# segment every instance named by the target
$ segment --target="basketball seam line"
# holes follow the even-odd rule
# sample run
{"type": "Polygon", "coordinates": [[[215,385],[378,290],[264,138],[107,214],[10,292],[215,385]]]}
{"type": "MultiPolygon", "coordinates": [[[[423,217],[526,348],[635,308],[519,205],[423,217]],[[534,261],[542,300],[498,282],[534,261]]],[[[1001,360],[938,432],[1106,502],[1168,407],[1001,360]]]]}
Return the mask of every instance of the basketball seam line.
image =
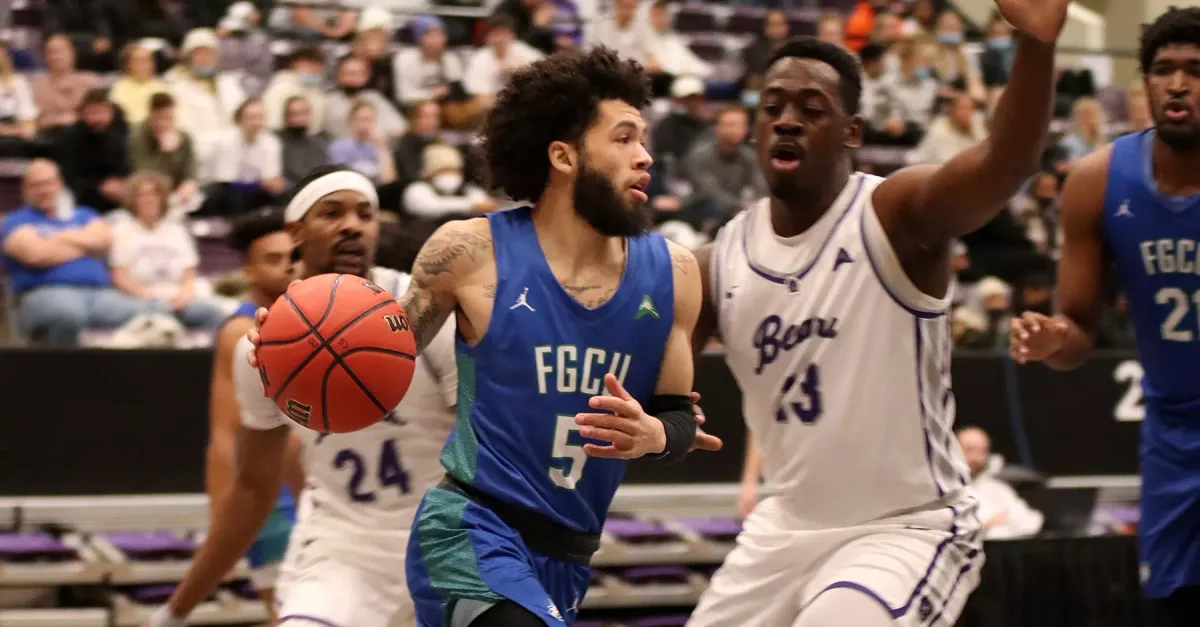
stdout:
{"type": "MultiPolygon", "coordinates": [[[[341,274],[335,277],[330,299],[325,310],[315,324],[318,328],[332,312],[334,301],[333,297],[336,292],[337,286],[341,278],[341,274]]],[[[266,341],[260,342],[260,345],[280,345],[293,343],[304,339],[309,336],[309,332],[297,337],[282,340],[266,341]]],[[[303,314],[297,309],[297,313],[300,313],[301,317],[304,318],[303,314]]],[[[305,322],[308,322],[305,317],[305,322]]],[[[285,296],[287,295],[285,290],[285,296]]]]}
{"type": "MultiPolygon", "coordinates": [[[[301,320],[310,327],[311,333],[321,341],[320,345],[301,363],[276,394],[276,401],[293,379],[324,349],[330,353],[336,365],[341,365],[356,384],[381,411],[387,411],[377,399],[363,386],[361,381],[346,366],[340,355],[332,348],[331,343],[344,332],[358,322],[375,311],[395,300],[385,300],[375,305],[357,316],[326,339],[320,333],[303,314],[293,300],[285,294],[286,301],[296,312],[301,320]]],[[[329,432],[328,416],[323,414],[322,418],[325,431],[329,432]]],[[[326,408],[325,401],[326,394],[323,383],[322,392],[322,409],[326,408]]],[[[331,291],[331,302],[335,297],[338,280],[335,280],[334,287],[331,291]]]]}
{"type": "MultiPolygon", "coordinates": [[[[345,365],[338,354],[333,350],[330,344],[349,328],[383,306],[395,301],[391,299],[380,302],[360,314],[333,333],[329,339],[325,339],[314,325],[307,318],[289,295],[285,292],[284,299],[295,312],[301,321],[309,327],[311,333],[321,342],[311,354],[287,377],[273,397],[273,401],[277,402],[279,398],[299,373],[324,349],[329,350],[336,363],[340,363],[355,382],[368,396],[376,406],[382,408],[382,406],[345,365]]],[[[335,279],[330,296],[330,303],[334,302],[337,288],[340,282],[340,275],[335,279]]],[[[330,429],[327,416],[322,416],[326,432],[330,429]]],[[[319,322],[323,321],[327,316],[323,315],[319,322]]],[[[324,388],[321,394],[324,398],[324,388]]],[[[331,308],[332,304],[327,309],[331,308]]]]}

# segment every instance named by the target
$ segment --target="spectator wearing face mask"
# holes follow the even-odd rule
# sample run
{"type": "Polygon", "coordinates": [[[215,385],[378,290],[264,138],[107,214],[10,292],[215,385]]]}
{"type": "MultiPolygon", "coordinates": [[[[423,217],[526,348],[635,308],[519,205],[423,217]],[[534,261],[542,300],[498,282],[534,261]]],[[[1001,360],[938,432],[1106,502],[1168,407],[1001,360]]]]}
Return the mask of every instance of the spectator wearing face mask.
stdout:
{"type": "Polygon", "coordinates": [[[234,72],[219,72],[218,38],[212,29],[200,28],[189,32],[182,45],[179,63],[166,74],[166,80],[177,105],[177,125],[192,138],[196,156],[198,176],[203,181],[211,180],[217,159],[216,148],[220,138],[235,128],[233,114],[246,99],[239,75],[234,72]]]}
{"type": "Polygon", "coordinates": [[[407,128],[407,122],[393,104],[382,94],[368,87],[369,70],[365,62],[357,57],[350,56],[341,60],[337,74],[337,88],[326,93],[323,129],[331,138],[345,137],[351,135],[351,111],[356,102],[365,102],[370,104],[374,111],[379,132],[384,139],[390,140],[403,134],[407,128]]]}
{"type": "Polygon", "coordinates": [[[205,215],[237,216],[272,203],[284,189],[284,179],[282,175],[282,149],[279,139],[265,128],[265,111],[262,101],[250,98],[235,111],[236,129],[227,132],[218,140],[217,151],[221,158],[216,164],[214,175],[215,183],[201,211],[205,215]]]}
{"type": "Polygon", "coordinates": [[[442,21],[436,17],[425,15],[416,18],[409,24],[417,41],[417,46],[403,48],[395,57],[395,72],[398,77],[396,97],[402,108],[409,109],[420,101],[435,100],[441,104],[444,125],[453,128],[468,128],[475,124],[481,109],[481,103],[473,99],[465,91],[462,83],[464,72],[462,61],[456,54],[446,49],[447,40],[442,21]]]}
{"type": "Polygon", "coordinates": [[[494,97],[507,82],[513,72],[541,58],[542,53],[523,42],[516,39],[512,18],[502,14],[496,14],[487,19],[485,45],[474,51],[467,64],[466,74],[463,79],[463,87],[467,94],[477,99],[481,110],[490,109],[494,101],[494,97]]]}
{"type": "Polygon", "coordinates": [[[118,123],[115,108],[109,101],[105,89],[93,89],[85,94],[79,107],[78,121],[63,132],[58,148],[58,159],[65,182],[79,203],[105,213],[118,207],[124,199],[125,178],[130,174],[127,131],[123,123],[118,123]]]}
{"type": "Polygon", "coordinates": [[[351,111],[351,127],[350,134],[333,140],[328,151],[330,163],[348,166],[372,180],[376,186],[380,201],[380,207],[387,210],[398,211],[400,207],[400,195],[403,189],[396,185],[396,174],[395,165],[387,144],[378,127],[376,113],[371,103],[364,101],[355,102],[351,111]]]}
{"type": "Polygon", "coordinates": [[[980,58],[980,64],[983,84],[990,89],[1008,84],[1013,61],[1014,48],[1013,41],[1013,29],[999,12],[994,12],[987,26],[985,48],[980,58]]]}
{"type": "Polygon", "coordinates": [[[329,163],[328,156],[329,138],[323,133],[310,133],[311,106],[304,96],[296,95],[286,102],[284,116],[284,127],[277,132],[281,143],[282,155],[282,173],[286,186],[291,186],[304,177],[315,168],[329,163]]]}
{"type": "Polygon", "coordinates": [[[148,303],[152,311],[174,315],[186,328],[213,329],[222,324],[225,313],[213,303],[197,298],[196,287],[199,259],[195,244],[182,221],[167,216],[169,189],[169,182],[159,174],[142,171],[129,179],[125,204],[133,219],[120,220],[112,229],[112,244],[109,259],[114,287],[133,298],[148,303]]]}
{"type": "Polygon", "coordinates": [[[945,10],[938,16],[936,37],[937,41],[933,54],[932,65],[944,97],[950,97],[954,92],[965,91],[977,101],[981,102],[985,101],[986,94],[978,69],[964,50],[964,29],[962,21],[958,14],[951,10],[945,10]]]}
{"type": "Polygon", "coordinates": [[[158,93],[164,93],[168,91],[167,85],[156,77],[153,52],[148,48],[137,43],[130,43],[123,48],[119,56],[119,61],[122,72],[111,86],[109,93],[110,100],[121,109],[128,124],[132,126],[144,123],[149,115],[151,97],[158,93]]]}
{"type": "Polygon", "coordinates": [[[318,46],[301,46],[292,51],[288,68],[275,72],[263,95],[263,102],[267,112],[267,127],[276,131],[285,127],[284,114],[287,102],[299,96],[305,99],[310,109],[308,120],[310,134],[322,130],[325,99],[325,92],[323,88],[324,55],[318,46]]]}
{"type": "Polygon", "coordinates": [[[924,128],[931,122],[938,92],[938,83],[933,77],[925,47],[914,41],[905,41],[899,45],[897,55],[899,70],[894,85],[897,106],[900,111],[899,116],[907,122],[912,122],[924,128]]]}
{"type": "Polygon", "coordinates": [[[425,148],[421,179],[411,183],[404,191],[403,202],[406,214],[416,217],[433,219],[454,216],[467,216],[474,213],[482,213],[495,210],[497,206],[480,187],[465,181],[463,174],[464,165],[461,153],[455,148],[442,144],[433,144],[425,148]]]}
{"type": "Polygon", "coordinates": [[[216,31],[220,39],[219,57],[221,70],[227,72],[240,71],[243,89],[246,94],[259,96],[274,70],[274,57],[270,50],[270,38],[261,27],[261,16],[254,4],[245,0],[239,0],[229,6],[216,31]]]}

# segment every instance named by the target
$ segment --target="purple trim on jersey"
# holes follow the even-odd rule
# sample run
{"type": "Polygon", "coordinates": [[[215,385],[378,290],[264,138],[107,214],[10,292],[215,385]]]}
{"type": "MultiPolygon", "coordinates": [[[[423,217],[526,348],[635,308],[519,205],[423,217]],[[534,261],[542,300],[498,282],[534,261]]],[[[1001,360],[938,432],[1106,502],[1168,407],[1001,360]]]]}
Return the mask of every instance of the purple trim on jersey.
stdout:
{"type": "MultiPolygon", "coordinates": [[[[785,284],[793,280],[797,281],[803,278],[817,263],[840,225],[849,214],[862,191],[866,179],[864,175],[856,173],[858,184],[851,199],[835,222],[830,231],[813,257],[803,269],[793,275],[787,276],[779,276],[773,271],[766,269],[761,269],[755,265],[749,253],[748,235],[753,223],[747,224],[743,230],[743,236],[742,241],[745,258],[750,269],[763,278],[778,284],[785,284]]],[[[752,220],[754,216],[747,216],[746,220],[752,220]]]]}
{"type": "Polygon", "coordinates": [[[860,217],[860,232],[868,261],[879,283],[894,302],[909,313],[920,318],[933,319],[946,315],[948,310],[933,312],[918,310],[907,304],[895,293],[884,277],[879,265],[871,251],[871,247],[868,241],[866,221],[867,210],[865,208],[860,217]]]}
{"type": "Polygon", "coordinates": [[[304,620],[328,627],[342,627],[341,625],[325,619],[309,615],[301,614],[289,614],[289,615],[282,617],[278,620],[278,624],[282,625],[286,621],[295,619],[296,620],[304,620]]]}
{"type": "Polygon", "coordinates": [[[920,319],[914,318],[914,333],[916,368],[916,377],[918,396],[918,405],[920,413],[921,427],[924,436],[927,461],[933,482],[937,490],[939,499],[946,494],[938,480],[932,453],[932,437],[927,425],[928,418],[924,404],[924,387],[922,363],[923,352],[922,348],[923,342],[920,319]]]}
{"type": "Polygon", "coordinates": [[[955,580],[945,598],[941,609],[930,619],[929,625],[935,625],[939,619],[943,616],[946,608],[954,597],[954,595],[960,583],[973,566],[973,561],[978,554],[978,550],[972,549],[967,554],[968,561],[964,566],[960,568],[958,575],[955,580]]]}
{"type": "MultiPolygon", "coordinates": [[[[724,301],[723,294],[720,288],[721,284],[721,278],[719,258],[721,254],[722,247],[720,237],[721,233],[719,230],[717,235],[714,239],[709,261],[710,287],[710,292],[709,296],[712,300],[713,312],[715,325],[714,328],[715,334],[719,336],[721,332],[720,311],[724,301]]],[[[700,351],[703,352],[703,346],[700,351]]]]}
{"type": "MultiPolygon", "coordinates": [[[[952,506],[947,507],[952,513],[952,519],[948,537],[939,543],[928,567],[903,606],[896,608],[892,608],[883,597],[865,586],[856,582],[848,581],[837,581],[827,586],[813,598],[815,599],[828,590],[839,588],[846,588],[856,590],[865,594],[876,600],[895,619],[905,616],[915,601],[926,586],[942,555],[943,551],[956,539],[958,531],[957,524],[958,510],[952,506]]],[[[973,549],[967,557],[973,557],[972,553],[976,553],[973,549]]],[[[960,571],[960,580],[966,571],[960,571]]]]}

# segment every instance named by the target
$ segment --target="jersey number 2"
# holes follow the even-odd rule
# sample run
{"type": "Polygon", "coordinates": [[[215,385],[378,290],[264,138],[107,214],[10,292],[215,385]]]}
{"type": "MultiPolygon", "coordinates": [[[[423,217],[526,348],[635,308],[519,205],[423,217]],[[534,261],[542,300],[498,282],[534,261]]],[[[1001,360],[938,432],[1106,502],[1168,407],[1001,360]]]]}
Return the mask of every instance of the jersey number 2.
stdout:
{"type": "MultiPolygon", "coordinates": [[[[402,495],[410,493],[409,476],[401,464],[400,458],[394,438],[382,441],[377,472],[378,485],[380,489],[396,486],[402,495]]],[[[352,449],[343,449],[336,454],[334,461],[335,467],[340,470],[349,465],[352,469],[347,489],[349,496],[354,502],[367,503],[376,501],[376,491],[365,490],[363,484],[368,470],[366,461],[359,453],[352,449]]]]}
{"type": "Polygon", "coordinates": [[[781,392],[781,403],[776,413],[776,422],[781,423],[786,423],[790,414],[794,416],[803,424],[810,425],[818,421],[823,412],[819,370],[816,364],[808,364],[802,379],[794,374],[788,376],[784,382],[781,392]],[[793,395],[793,390],[797,390],[798,394],[793,395]]]}
{"type": "Polygon", "coordinates": [[[573,433],[578,437],[579,426],[575,422],[575,415],[561,414],[556,416],[556,426],[551,457],[551,466],[549,470],[549,478],[558,487],[570,490],[574,490],[583,473],[584,467],[588,458],[582,448],[583,442],[570,442],[573,433]]]}
{"type": "MultiPolygon", "coordinates": [[[[1189,309],[1189,295],[1181,289],[1176,287],[1165,287],[1158,290],[1155,296],[1155,302],[1160,305],[1171,304],[1172,308],[1161,325],[1162,340],[1178,342],[1192,342],[1194,335],[1192,330],[1178,328],[1189,309]]],[[[1200,311],[1200,289],[1190,295],[1190,302],[1195,305],[1195,310],[1200,311]]]]}

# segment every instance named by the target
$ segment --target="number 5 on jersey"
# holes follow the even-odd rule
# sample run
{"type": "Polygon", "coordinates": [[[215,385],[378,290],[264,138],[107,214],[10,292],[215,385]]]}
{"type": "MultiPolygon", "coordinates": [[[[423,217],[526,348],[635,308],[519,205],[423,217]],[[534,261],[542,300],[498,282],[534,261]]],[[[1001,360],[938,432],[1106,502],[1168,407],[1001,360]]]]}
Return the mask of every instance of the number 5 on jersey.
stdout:
{"type": "Polygon", "coordinates": [[[575,415],[561,414],[556,416],[556,425],[551,456],[551,466],[548,472],[550,480],[558,487],[570,490],[574,490],[583,473],[588,458],[582,447],[584,443],[583,438],[579,434],[579,427],[575,421],[575,415]]]}

